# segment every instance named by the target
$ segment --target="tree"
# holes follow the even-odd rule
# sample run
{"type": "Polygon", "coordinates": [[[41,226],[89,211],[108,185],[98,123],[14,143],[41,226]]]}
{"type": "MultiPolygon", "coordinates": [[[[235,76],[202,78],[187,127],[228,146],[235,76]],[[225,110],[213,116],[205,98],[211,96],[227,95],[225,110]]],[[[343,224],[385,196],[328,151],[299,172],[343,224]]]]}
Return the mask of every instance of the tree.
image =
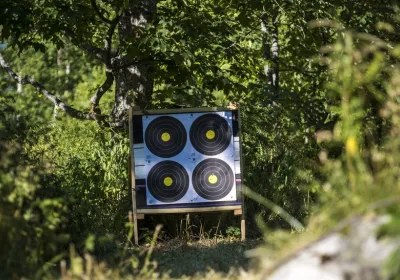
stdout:
{"type": "Polygon", "coordinates": [[[383,5],[378,1],[316,1],[312,3],[308,1],[210,1],[192,0],[188,1],[128,0],[24,0],[20,1],[4,0],[0,5],[1,40],[6,40],[7,46],[16,47],[21,50],[31,47],[46,52],[46,43],[54,43],[60,50],[68,41],[104,65],[104,82],[90,97],[90,111],[78,110],[59,99],[42,84],[29,77],[19,77],[4,58],[0,58],[0,65],[19,83],[32,85],[58,107],[74,118],[96,120],[103,124],[122,127],[127,118],[127,111],[130,106],[152,107],[152,98],[199,106],[214,99],[209,96],[218,91],[222,91],[227,95],[236,95],[251,90],[250,84],[262,84],[258,73],[266,72],[269,93],[294,86],[290,82],[294,72],[301,83],[313,83],[316,87],[322,83],[318,72],[326,72],[320,68],[312,69],[310,56],[317,54],[319,47],[332,42],[333,34],[322,30],[313,32],[307,27],[308,21],[324,18],[338,20],[361,31],[370,30],[380,20],[395,21],[385,16],[392,9],[390,4],[383,5]],[[102,113],[99,104],[103,96],[114,84],[115,100],[109,117],[102,113]],[[263,56],[259,51],[261,46],[251,47],[245,44],[249,42],[263,42],[263,56]],[[263,63],[264,71],[259,71],[263,63]]]}
{"type": "Polygon", "coordinates": [[[3,56],[0,57],[0,64],[17,83],[32,85],[56,106],[72,117],[87,120],[95,120],[102,124],[121,127],[127,119],[128,108],[132,106],[151,107],[150,101],[155,94],[163,99],[168,99],[172,91],[183,97],[177,98],[201,105],[213,91],[223,90],[227,94],[234,87],[242,91],[241,84],[231,79],[233,71],[229,70],[229,63],[236,59],[241,48],[235,45],[235,39],[241,39],[240,34],[244,31],[236,20],[234,13],[227,3],[220,7],[214,5],[213,1],[168,1],[144,0],[132,1],[110,0],[105,1],[87,0],[69,1],[59,0],[12,1],[6,0],[0,4],[1,39],[6,40],[7,46],[16,47],[21,50],[31,47],[41,51],[46,51],[46,43],[53,43],[59,50],[68,42],[76,46],[104,65],[105,77],[104,83],[96,90],[90,99],[90,111],[76,109],[64,102],[47,89],[45,85],[29,76],[22,77],[17,74],[3,56]],[[103,114],[99,105],[101,98],[115,84],[115,101],[109,117],[103,114]]]}

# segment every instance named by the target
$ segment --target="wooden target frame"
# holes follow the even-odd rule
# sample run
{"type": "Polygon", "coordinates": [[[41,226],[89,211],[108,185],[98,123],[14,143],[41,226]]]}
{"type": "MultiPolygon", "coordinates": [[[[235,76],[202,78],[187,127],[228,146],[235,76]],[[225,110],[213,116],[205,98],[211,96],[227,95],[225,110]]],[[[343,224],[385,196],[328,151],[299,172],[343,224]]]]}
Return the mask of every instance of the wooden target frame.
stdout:
{"type": "MultiPolygon", "coordinates": [[[[132,196],[132,219],[134,231],[134,241],[137,246],[139,240],[138,229],[138,220],[144,219],[145,215],[162,214],[177,214],[200,213],[213,212],[232,211],[235,216],[240,216],[241,223],[241,240],[245,240],[245,221],[244,196],[242,190],[243,175],[244,173],[243,165],[241,127],[240,109],[232,109],[220,107],[190,108],[171,109],[149,110],[141,110],[134,107],[129,110],[129,127],[130,149],[129,174],[129,180],[132,196]],[[173,204],[166,207],[161,206],[155,207],[149,207],[143,206],[143,197],[139,195],[140,190],[137,186],[136,182],[137,180],[135,172],[135,137],[134,118],[152,115],[165,115],[174,114],[197,113],[206,113],[225,112],[230,111],[237,116],[237,135],[238,139],[237,143],[238,151],[235,151],[235,160],[239,161],[240,167],[240,184],[236,183],[239,192],[237,195],[234,205],[226,205],[227,203],[219,203],[224,205],[218,205],[218,202],[209,204],[205,202],[201,203],[194,203],[194,205],[177,205],[175,208],[173,204]]],[[[233,176],[236,176],[235,171],[233,176]]]]}

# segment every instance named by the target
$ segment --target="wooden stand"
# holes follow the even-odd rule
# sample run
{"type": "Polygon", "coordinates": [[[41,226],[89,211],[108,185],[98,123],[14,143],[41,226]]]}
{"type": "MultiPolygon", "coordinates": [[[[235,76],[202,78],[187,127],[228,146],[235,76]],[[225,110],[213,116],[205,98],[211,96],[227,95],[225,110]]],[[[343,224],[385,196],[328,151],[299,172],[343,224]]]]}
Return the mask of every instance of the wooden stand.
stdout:
{"type": "MultiPolygon", "coordinates": [[[[205,207],[179,208],[155,209],[137,209],[136,192],[136,185],[135,166],[134,153],[133,130],[132,119],[133,113],[131,108],[129,111],[129,126],[130,148],[129,173],[131,190],[132,192],[132,207],[134,234],[134,239],[135,245],[138,245],[139,238],[138,231],[138,220],[145,218],[145,215],[154,214],[171,214],[194,213],[214,212],[229,211],[233,211],[235,216],[241,216],[241,240],[244,241],[246,233],[245,229],[244,202],[244,198],[242,193],[242,204],[240,205],[227,206],[205,207]]],[[[221,108],[199,108],[198,112],[217,110],[221,108]]],[[[191,112],[193,109],[180,109],[180,112],[191,112]]],[[[243,170],[243,166],[241,163],[241,170],[243,170]]],[[[239,117],[239,127],[240,125],[240,115],[239,117]]],[[[166,112],[170,112],[170,110],[165,110],[166,112]]]]}
{"type": "MultiPolygon", "coordinates": [[[[241,216],[241,240],[244,241],[245,239],[245,222],[242,205],[232,206],[209,207],[187,208],[182,208],[160,209],[137,209],[135,201],[132,203],[136,206],[133,206],[133,209],[134,240],[136,245],[138,245],[138,220],[144,219],[145,215],[162,214],[172,214],[195,213],[216,212],[229,211],[233,211],[235,216],[241,216]]],[[[132,194],[136,191],[132,190],[132,194]]],[[[134,197],[134,195],[131,196],[134,197]]]]}

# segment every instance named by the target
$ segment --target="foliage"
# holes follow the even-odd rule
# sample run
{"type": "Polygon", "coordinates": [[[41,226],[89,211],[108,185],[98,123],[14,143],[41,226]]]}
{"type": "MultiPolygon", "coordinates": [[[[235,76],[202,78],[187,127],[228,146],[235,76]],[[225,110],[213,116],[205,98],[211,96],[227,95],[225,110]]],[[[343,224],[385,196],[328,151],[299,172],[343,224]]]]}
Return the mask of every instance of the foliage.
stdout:
{"type": "MultiPolygon", "coordinates": [[[[377,235],[383,238],[398,236],[398,204],[400,200],[399,169],[398,165],[400,153],[398,140],[400,124],[399,120],[399,66],[398,62],[400,46],[372,35],[343,29],[339,23],[325,22],[335,29],[340,30],[340,35],[335,43],[325,49],[328,54],[323,61],[329,66],[331,77],[327,86],[333,99],[340,102],[335,102],[336,109],[331,109],[339,112],[340,118],[332,131],[320,131],[316,134],[321,146],[319,157],[321,164],[322,178],[314,183],[314,187],[319,189],[320,202],[314,206],[316,212],[310,218],[309,229],[316,232],[324,232],[331,228],[346,217],[357,215],[390,215],[392,221],[384,226],[377,235]],[[339,148],[342,152],[338,153],[339,148]]],[[[398,250],[389,260],[385,277],[397,279],[398,271],[398,250]]],[[[389,33],[393,30],[391,25],[379,24],[377,28],[385,28],[389,33]]]]}
{"type": "Polygon", "coordinates": [[[323,148],[319,155],[324,171],[326,183],[321,185],[323,194],[321,204],[328,206],[328,202],[337,201],[336,207],[330,210],[333,219],[343,217],[350,209],[362,211],[368,210],[372,204],[391,197],[397,199],[399,189],[397,182],[398,167],[394,164],[399,156],[397,135],[399,126],[397,114],[398,98],[397,94],[398,66],[396,60],[398,59],[397,46],[368,34],[345,31],[333,46],[329,47],[330,55],[326,60],[331,70],[332,79],[328,85],[334,99],[340,96],[340,101],[337,105],[340,117],[332,132],[326,131],[321,131],[316,135],[323,148]],[[324,144],[329,141],[344,151],[338,156],[334,153],[333,158],[329,159],[331,146],[324,144]]]}
{"type": "MultiPolygon", "coordinates": [[[[37,271],[42,274],[67,255],[66,249],[69,242],[75,243],[79,251],[84,249],[87,236],[95,235],[95,245],[94,250],[100,259],[107,253],[115,253],[119,246],[116,240],[126,236],[125,222],[129,207],[127,183],[127,141],[125,136],[102,130],[93,123],[88,125],[71,120],[59,120],[59,114],[51,114],[51,109],[30,87],[23,87],[21,93],[14,88],[7,76],[1,75],[2,88],[0,121],[1,149],[1,189],[3,201],[1,203],[1,227],[2,240],[10,245],[3,246],[1,255],[7,265],[4,270],[4,277],[10,277],[12,272],[16,277],[33,275],[37,271]],[[47,261],[47,269],[37,270],[47,261]]],[[[96,68],[73,50],[66,48],[62,50],[62,54],[50,45],[46,54],[38,54],[29,50],[18,55],[11,52],[7,52],[7,57],[15,57],[15,62],[24,72],[30,70],[38,79],[51,81],[54,86],[53,90],[68,99],[75,100],[78,106],[91,89],[91,83],[96,83],[96,68]],[[70,65],[71,72],[66,74],[66,65],[70,65]]],[[[106,97],[103,102],[110,100],[106,97]]]]}
{"type": "Polygon", "coordinates": [[[0,115],[0,238],[2,242],[0,253],[0,260],[3,264],[3,268],[0,274],[0,278],[20,277],[24,275],[29,275],[37,271],[44,261],[53,262],[59,261],[62,256],[60,249],[67,239],[67,235],[62,232],[63,224],[66,220],[65,214],[66,208],[63,197],[53,197],[46,193],[50,188],[40,188],[40,181],[43,175],[41,171],[44,165],[37,165],[30,161],[22,147],[22,143],[26,136],[21,129],[26,125],[25,120],[26,116],[19,115],[9,101],[7,96],[3,96],[0,105],[1,112],[5,113],[0,115]]]}
{"type": "Polygon", "coordinates": [[[40,162],[47,162],[46,174],[48,178],[47,184],[59,190],[71,202],[68,217],[71,232],[80,232],[79,236],[84,237],[89,233],[95,233],[101,236],[110,233],[109,228],[123,228],[128,209],[123,214],[117,210],[122,203],[127,205],[128,201],[124,199],[128,194],[127,177],[128,154],[126,138],[103,131],[93,123],[85,124],[71,120],[70,121],[57,123],[45,134],[40,133],[37,144],[25,148],[33,161],[40,162]]]}
{"type": "Polygon", "coordinates": [[[233,226],[226,228],[226,234],[228,238],[232,238],[239,239],[241,235],[240,229],[237,227],[231,227],[233,226]]]}
{"type": "MultiPolygon", "coordinates": [[[[67,100],[73,100],[78,108],[87,106],[87,104],[82,104],[82,99],[87,98],[87,94],[90,93],[100,80],[95,71],[99,66],[86,58],[75,48],[70,45],[65,46],[63,49],[56,50],[56,46],[49,44],[45,53],[37,52],[32,49],[28,49],[19,53],[7,48],[4,51],[4,58],[12,62],[12,66],[17,68],[22,76],[29,75],[33,76],[37,81],[49,83],[48,89],[67,100]]],[[[36,89],[27,85],[18,87],[14,81],[7,75],[2,73],[0,77],[2,82],[7,86],[3,90],[13,94],[16,108],[20,111],[30,115],[29,121],[29,126],[33,126],[49,122],[53,116],[59,115],[56,107],[52,107],[50,102],[46,102],[36,89]]]]}

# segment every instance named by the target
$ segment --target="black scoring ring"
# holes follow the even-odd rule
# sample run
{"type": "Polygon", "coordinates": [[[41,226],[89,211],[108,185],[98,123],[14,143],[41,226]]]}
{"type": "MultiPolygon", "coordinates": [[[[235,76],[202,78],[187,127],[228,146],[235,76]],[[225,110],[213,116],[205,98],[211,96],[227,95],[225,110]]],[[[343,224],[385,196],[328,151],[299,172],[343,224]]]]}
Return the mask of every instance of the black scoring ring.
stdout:
{"type": "Polygon", "coordinates": [[[183,166],[176,162],[172,161],[162,161],[153,166],[148,174],[147,179],[147,187],[150,192],[154,198],[162,202],[173,202],[177,201],[183,197],[186,193],[188,189],[189,185],[189,176],[187,172],[183,166]],[[166,185],[164,179],[169,178],[170,184],[166,185]]]}
{"type": "Polygon", "coordinates": [[[198,195],[205,199],[210,200],[218,200],[223,198],[229,194],[233,187],[234,183],[234,175],[232,170],[229,165],[225,162],[219,159],[214,158],[210,158],[202,161],[196,166],[192,174],[192,183],[194,188],[198,195]],[[210,176],[215,179],[210,181],[210,176]]]}
{"type": "Polygon", "coordinates": [[[180,121],[173,117],[167,116],[161,116],[151,121],[147,127],[145,133],[145,140],[147,148],[155,155],[164,158],[169,158],[174,156],[178,154],[182,151],[185,146],[187,139],[186,131],[184,126],[180,121]],[[169,135],[168,137],[163,139],[163,134],[169,135]]]}
{"type": "Polygon", "coordinates": [[[194,148],[199,152],[205,155],[217,155],[221,153],[229,146],[231,139],[232,134],[229,126],[227,122],[224,118],[219,115],[215,114],[205,114],[196,119],[193,123],[190,129],[190,140],[194,148]],[[207,132],[212,131],[212,138],[207,137],[207,132]]]}

